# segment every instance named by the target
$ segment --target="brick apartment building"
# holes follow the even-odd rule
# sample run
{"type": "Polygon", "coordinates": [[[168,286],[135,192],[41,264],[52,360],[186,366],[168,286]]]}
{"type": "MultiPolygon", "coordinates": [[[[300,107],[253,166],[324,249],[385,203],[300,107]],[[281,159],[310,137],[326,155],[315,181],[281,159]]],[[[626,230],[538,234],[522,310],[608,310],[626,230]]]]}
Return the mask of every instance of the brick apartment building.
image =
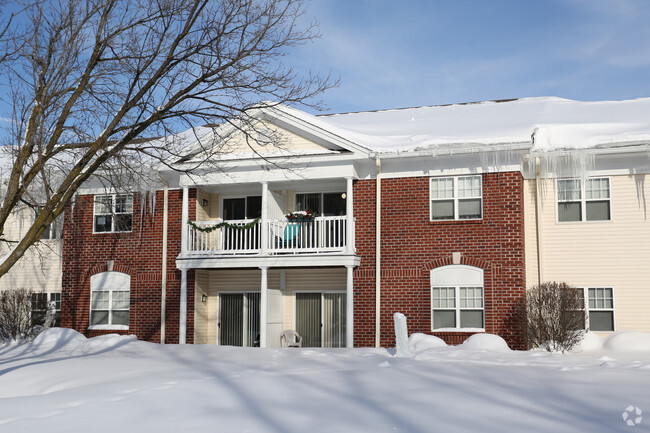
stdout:
{"type": "MultiPolygon", "coordinates": [[[[581,205],[600,224],[612,223],[619,165],[639,164],[637,141],[615,155],[594,144],[587,175],[571,172],[573,150],[554,144],[545,132],[562,120],[566,126],[574,121],[571,113],[593,116],[597,123],[616,106],[595,109],[588,104],[545,97],[519,100],[346,114],[318,117],[283,106],[262,108],[254,115],[260,123],[247,135],[257,140],[251,145],[238,128],[226,124],[205,132],[198,147],[189,141],[187,157],[157,171],[163,181],[155,191],[110,190],[87,184],[66,213],[63,251],[62,326],[72,327],[90,336],[111,332],[134,334],[142,340],[170,343],[200,343],[271,347],[279,346],[282,330],[295,328],[303,337],[303,345],[315,347],[390,346],[394,344],[393,313],[400,312],[407,316],[409,332],[431,333],[456,345],[475,332],[500,334],[513,348],[524,348],[524,339],[514,311],[528,286],[550,279],[572,280],[543,253],[554,249],[553,234],[570,226],[570,234],[578,236],[589,224],[564,220],[563,211],[581,205]],[[581,198],[568,199],[560,192],[574,184],[556,182],[556,178],[585,179],[596,175],[581,198]],[[200,160],[212,161],[189,174],[184,171],[200,160]],[[206,143],[228,149],[216,155],[206,148],[206,143]]],[[[585,287],[585,297],[595,328],[614,326],[614,304],[624,306],[629,295],[624,283],[594,282],[584,279],[573,283],[585,287]]],[[[579,271],[587,265],[575,262],[571,268],[579,271]]],[[[620,311],[615,320],[624,324],[620,311]]]]}

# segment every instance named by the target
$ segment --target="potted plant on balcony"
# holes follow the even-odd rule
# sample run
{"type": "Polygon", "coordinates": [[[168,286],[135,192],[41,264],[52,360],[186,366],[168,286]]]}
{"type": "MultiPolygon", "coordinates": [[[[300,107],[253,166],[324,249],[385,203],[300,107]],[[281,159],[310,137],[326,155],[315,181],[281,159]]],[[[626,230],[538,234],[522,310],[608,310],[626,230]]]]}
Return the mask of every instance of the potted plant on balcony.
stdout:
{"type": "Polygon", "coordinates": [[[309,211],[295,211],[285,215],[286,219],[291,222],[312,222],[317,215],[317,214],[313,213],[309,211]]]}

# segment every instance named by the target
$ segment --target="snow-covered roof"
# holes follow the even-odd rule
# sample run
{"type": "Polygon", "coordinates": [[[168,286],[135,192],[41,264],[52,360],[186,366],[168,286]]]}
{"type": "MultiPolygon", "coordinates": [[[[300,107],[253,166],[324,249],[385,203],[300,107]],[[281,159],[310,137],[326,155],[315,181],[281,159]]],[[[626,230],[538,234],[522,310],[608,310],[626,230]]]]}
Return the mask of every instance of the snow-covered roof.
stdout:
{"type": "Polygon", "coordinates": [[[329,115],[315,117],[301,112],[297,115],[311,117],[312,121],[360,145],[377,152],[404,152],[417,150],[456,149],[497,145],[529,144],[533,151],[547,151],[595,148],[628,143],[650,143],[650,98],[619,101],[584,102],[552,97],[536,97],[511,100],[387,110],[329,115]]]}

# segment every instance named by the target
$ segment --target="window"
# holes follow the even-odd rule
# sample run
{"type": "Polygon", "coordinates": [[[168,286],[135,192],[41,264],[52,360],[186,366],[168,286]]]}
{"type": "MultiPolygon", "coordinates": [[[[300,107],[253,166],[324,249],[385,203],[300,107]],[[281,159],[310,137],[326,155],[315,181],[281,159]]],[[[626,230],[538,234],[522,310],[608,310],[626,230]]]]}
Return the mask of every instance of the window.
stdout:
{"type": "Polygon", "coordinates": [[[130,295],[130,276],[124,273],[108,271],[91,276],[91,296],[90,329],[128,329],[129,325],[130,295]]]}
{"type": "Polygon", "coordinates": [[[297,193],[295,211],[307,211],[324,216],[340,216],[346,214],[346,194],[342,192],[335,192],[331,193],[297,193]]]}
{"type": "Polygon", "coordinates": [[[613,288],[587,288],[587,306],[586,304],[588,326],[590,331],[614,331],[614,317],[613,294],[613,288]]]}
{"type": "MultiPolygon", "coordinates": [[[[59,217],[54,220],[51,224],[47,226],[43,232],[40,237],[41,240],[48,240],[63,239],[63,218],[59,217]]],[[[41,212],[41,209],[35,209],[35,220],[41,212]]]]}
{"type": "Polygon", "coordinates": [[[451,265],[431,270],[431,295],[432,317],[432,330],[469,328],[476,329],[484,329],[484,308],[483,269],[462,265],[451,265]]]}
{"type": "Polygon", "coordinates": [[[262,196],[248,196],[250,197],[232,198],[223,199],[223,210],[222,214],[224,220],[228,221],[260,218],[262,211],[262,196]]]}
{"type": "Polygon", "coordinates": [[[133,194],[114,194],[108,195],[95,196],[94,209],[94,232],[98,233],[103,232],[124,232],[131,231],[132,227],[133,211],[133,194]]]}
{"type": "Polygon", "coordinates": [[[559,222],[585,221],[603,221],[611,219],[610,210],[610,187],[608,178],[591,178],[586,180],[576,179],[561,179],[557,181],[558,219],[559,222]]]}
{"type": "Polygon", "coordinates": [[[431,211],[431,220],[449,220],[482,219],[482,179],[480,175],[475,176],[452,177],[438,178],[432,178],[430,186],[431,211]]]}
{"type": "Polygon", "coordinates": [[[59,327],[61,319],[61,295],[60,291],[55,293],[32,293],[32,303],[31,316],[33,324],[44,326],[47,315],[48,307],[50,303],[54,303],[54,319],[50,326],[53,327],[59,327]]]}

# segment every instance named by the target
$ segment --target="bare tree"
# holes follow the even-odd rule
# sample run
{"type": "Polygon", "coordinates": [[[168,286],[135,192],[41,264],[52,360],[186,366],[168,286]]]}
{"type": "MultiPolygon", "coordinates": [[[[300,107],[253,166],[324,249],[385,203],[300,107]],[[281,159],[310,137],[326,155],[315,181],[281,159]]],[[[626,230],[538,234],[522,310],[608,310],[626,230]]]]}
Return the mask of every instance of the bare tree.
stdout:
{"type": "Polygon", "coordinates": [[[0,291],[0,341],[17,341],[32,338],[38,334],[43,327],[36,326],[32,318],[32,304],[33,292],[26,289],[10,289],[12,290],[0,291]]]}
{"type": "Polygon", "coordinates": [[[585,326],[585,309],[583,293],[581,289],[573,288],[565,283],[555,282],[545,282],[528,290],[521,304],[521,315],[524,320],[528,343],[531,348],[543,346],[549,351],[564,351],[569,350],[582,339],[585,326]]]}
{"type": "Polygon", "coordinates": [[[33,0],[22,5],[4,33],[0,69],[1,82],[6,82],[3,99],[11,108],[11,120],[2,150],[8,152],[11,166],[9,180],[3,187],[0,208],[0,233],[4,232],[8,216],[20,206],[39,208],[35,221],[26,233],[0,261],[0,276],[5,274],[61,213],[81,185],[109,163],[127,170],[138,167],[143,158],[166,159],[182,150],[171,140],[142,140],[137,137],[164,137],[193,125],[222,123],[236,117],[245,118],[261,101],[316,106],[321,103],[314,98],[333,84],[331,78],[308,74],[303,78],[283,63],[291,48],[309,41],[317,35],[314,25],[300,26],[304,8],[301,0],[33,0]]]}

